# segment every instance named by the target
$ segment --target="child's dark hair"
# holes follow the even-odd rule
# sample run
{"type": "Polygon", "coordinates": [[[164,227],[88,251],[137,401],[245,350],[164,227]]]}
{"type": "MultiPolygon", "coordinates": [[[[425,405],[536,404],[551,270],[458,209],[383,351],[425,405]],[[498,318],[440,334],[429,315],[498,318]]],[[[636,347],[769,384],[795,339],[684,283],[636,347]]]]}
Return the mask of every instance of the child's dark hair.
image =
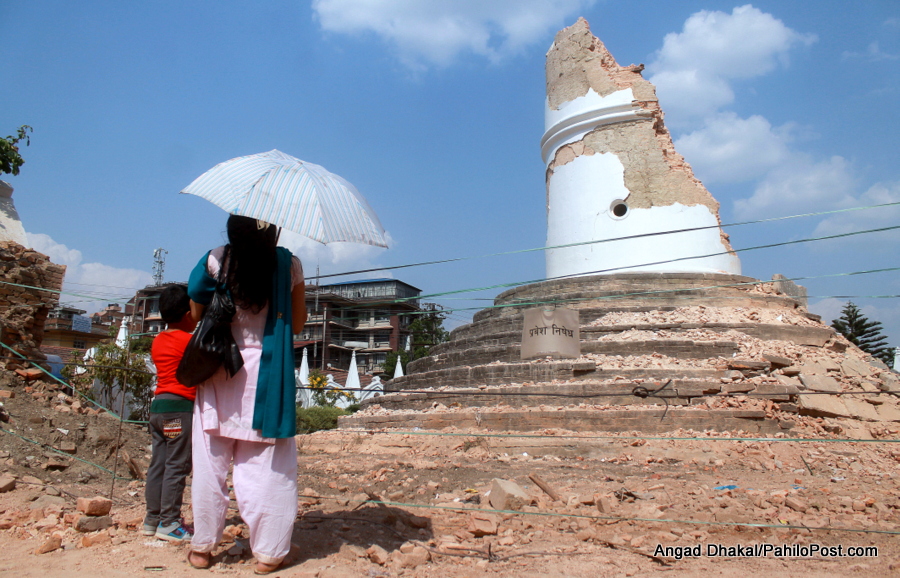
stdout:
{"type": "Polygon", "coordinates": [[[159,308],[162,319],[169,324],[179,322],[190,309],[190,299],[187,292],[187,286],[183,284],[174,284],[165,288],[160,295],[159,308]]]}

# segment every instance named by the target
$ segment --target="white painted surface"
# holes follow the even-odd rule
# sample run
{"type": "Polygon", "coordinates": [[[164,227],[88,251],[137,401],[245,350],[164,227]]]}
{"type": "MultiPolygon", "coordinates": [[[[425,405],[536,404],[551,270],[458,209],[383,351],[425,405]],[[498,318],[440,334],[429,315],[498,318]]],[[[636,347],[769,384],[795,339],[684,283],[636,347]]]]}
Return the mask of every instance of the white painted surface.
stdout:
{"type": "Polygon", "coordinates": [[[558,148],[566,144],[579,141],[589,132],[600,126],[637,119],[648,114],[639,107],[633,105],[634,97],[631,88],[620,90],[603,97],[590,88],[587,94],[562,104],[556,111],[549,106],[549,100],[545,104],[545,132],[541,141],[542,156],[545,164],[549,163],[558,148]]]}
{"type": "Polygon", "coordinates": [[[27,237],[12,198],[13,191],[13,187],[4,181],[0,181],[0,241],[11,241],[28,248],[27,237]]]}
{"type": "Polygon", "coordinates": [[[713,227],[705,230],[591,244],[546,251],[547,278],[570,275],[607,274],[635,272],[700,272],[740,274],[740,261],[735,255],[729,254],[663,263],[675,259],[722,253],[727,250],[721,239],[716,216],[704,205],[688,206],[678,204],[640,209],[629,209],[624,218],[617,218],[612,214],[610,204],[617,199],[627,199],[628,193],[624,183],[624,167],[613,153],[578,156],[574,161],[554,169],[549,185],[548,228],[547,246],[593,241],[696,227],[713,227]]]}

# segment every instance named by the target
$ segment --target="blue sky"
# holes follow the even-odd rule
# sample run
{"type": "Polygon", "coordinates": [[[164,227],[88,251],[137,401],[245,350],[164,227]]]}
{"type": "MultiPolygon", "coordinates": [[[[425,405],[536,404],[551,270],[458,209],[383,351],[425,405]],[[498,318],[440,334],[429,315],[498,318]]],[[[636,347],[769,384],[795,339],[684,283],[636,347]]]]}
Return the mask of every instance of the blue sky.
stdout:
{"type": "MultiPolygon", "coordinates": [[[[166,280],[184,280],[204,250],[221,243],[226,214],[202,200],[177,193],[197,176],[223,159],[275,149],[324,166],[355,184],[378,213],[393,242],[389,250],[351,245],[322,246],[296,238],[286,239],[312,275],[318,264],[325,273],[542,247],[546,237],[544,170],[538,146],[543,131],[544,57],[556,31],[583,15],[620,64],[645,63],[644,77],[654,81],[677,147],[720,203],[723,223],[900,201],[900,174],[896,135],[900,133],[900,4],[890,0],[860,2],[783,0],[743,3],[715,1],[639,2],[592,0],[334,0],[250,2],[65,2],[5,0],[0,5],[0,75],[4,80],[0,133],[11,134],[23,123],[35,127],[20,175],[3,177],[15,187],[14,199],[33,246],[69,267],[66,289],[96,297],[79,301],[90,311],[112,296],[127,294],[150,281],[153,249],[167,249],[166,280]]],[[[744,274],[757,278],[825,276],[896,266],[899,234],[894,232],[741,253],[744,274]]],[[[432,294],[543,278],[543,253],[534,252],[372,274],[395,276],[432,294]]],[[[805,280],[813,310],[833,319],[843,301],[822,296],[851,295],[869,316],[882,321],[894,345],[900,345],[900,300],[867,297],[900,294],[900,276],[895,272],[805,280]]],[[[900,209],[882,209],[728,229],[735,248],[900,224],[900,209]]],[[[438,301],[448,307],[477,307],[499,291],[492,289],[438,301]]],[[[452,326],[470,317],[473,311],[456,311],[452,326]]]]}

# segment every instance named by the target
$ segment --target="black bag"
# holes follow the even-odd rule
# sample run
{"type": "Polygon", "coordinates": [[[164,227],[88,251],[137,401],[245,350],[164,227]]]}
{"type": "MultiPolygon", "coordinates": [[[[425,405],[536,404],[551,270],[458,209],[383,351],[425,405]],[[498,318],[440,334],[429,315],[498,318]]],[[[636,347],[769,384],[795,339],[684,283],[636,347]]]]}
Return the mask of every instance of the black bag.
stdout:
{"type": "Polygon", "coordinates": [[[220,367],[224,367],[229,377],[233,376],[243,367],[244,361],[231,332],[231,324],[235,311],[235,306],[223,283],[224,272],[228,251],[226,247],[219,273],[215,292],[188,344],[176,372],[176,378],[183,385],[193,387],[211,378],[220,367]]]}

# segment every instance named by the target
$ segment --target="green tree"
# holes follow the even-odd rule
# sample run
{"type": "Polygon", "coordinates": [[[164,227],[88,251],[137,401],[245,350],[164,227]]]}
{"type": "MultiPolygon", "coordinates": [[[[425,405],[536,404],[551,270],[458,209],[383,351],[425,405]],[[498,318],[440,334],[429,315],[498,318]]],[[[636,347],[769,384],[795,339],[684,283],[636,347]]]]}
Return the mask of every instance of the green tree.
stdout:
{"type": "Polygon", "coordinates": [[[418,315],[409,327],[412,333],[413,360],[427,356],[434,345],[448,341],[450,333],[443,328],[443,322],[448,315],[440,305],[432,303],[423,303],[423,312],[418,315]]]}
{"type": "Polygon", "coordinates": [[[893,349],[887,345],[888,337],[882,335],[882,323],[877,321],[871,321],[864,316],[856,305],[848,301],[844,307],[840,318],[832,321],[832,327],[861,349],[891,366],[893,362],[893,349]]]}
{"type": "Polygon", "coordinates": [[[400,351],[387,353],[385,362],[382,365],[382,373],[387,375],[389,378],[393,377],[398,357],[405,372],[410,359],[409,353],[401,349],[400,351]]]}
{"type": "MultiPolygon", "coordinates": [[[[122,416],[135,420],[147,420],[154,392],[154,375],[149,371],[146,361],[148,354],[132,351],[127,351],[112,340],[97,345],[93,357],[84,367],[87,371],[79,377],[76,387],[92,399],[111,400],[116,389],[123,389],[134,410],[128,416],[122,416]],[[99,395],[93,396],[92,386],[95,379],[99,382],[100,388],[99,395]]],[[[121,407],[107,408],[117,413],[121,411],[121,407]]]]}
{"type": "Polygon", "coordinates": [[[30,145],[30,138],[27,133],[33,130],[31,126],[27,125],[23,125],[18,128],[17,136],[10,135],[5,138],[0,138],[0,173],[5,173],[14,175],[18,175],[20,166],[25,162],[19,152],[18,142],[24,141],[26,147],[30,145]]]}

